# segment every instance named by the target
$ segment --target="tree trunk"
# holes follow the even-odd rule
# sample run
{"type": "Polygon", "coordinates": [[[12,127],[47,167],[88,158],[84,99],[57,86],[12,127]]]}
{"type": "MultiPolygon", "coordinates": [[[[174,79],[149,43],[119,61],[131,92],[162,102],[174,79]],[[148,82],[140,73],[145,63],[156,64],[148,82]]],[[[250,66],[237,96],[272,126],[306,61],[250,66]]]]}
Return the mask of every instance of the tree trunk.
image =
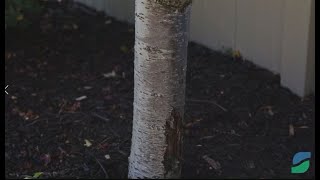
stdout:
{"type": "Polygon", "coordinates": [[[182,149],[182,141],[185,98],[186,73],[187,59],[187,52],[189,29],[189,20],[191,9],[191,0],[135,0],[135,25],[136,29],[135,40],[134,84],[134,109],[133,130],[131,152],[129,159],[129,178],[179,178],[181,173],[182,149]]]}

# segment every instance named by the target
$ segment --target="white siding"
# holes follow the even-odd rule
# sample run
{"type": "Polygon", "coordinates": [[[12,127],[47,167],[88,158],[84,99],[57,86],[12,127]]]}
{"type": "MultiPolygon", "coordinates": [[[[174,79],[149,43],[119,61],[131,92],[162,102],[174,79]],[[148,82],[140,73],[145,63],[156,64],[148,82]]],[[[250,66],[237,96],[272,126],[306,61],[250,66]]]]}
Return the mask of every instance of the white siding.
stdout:
{"type": "Polygon", "coordinates": [[[258,65],[266,68],[278,74],[280,70],[281,60],[281,42],[283,18],[282,17],[283,11],[284,1],[274,0],[242,0],[237,2],[237,13],[236,17],[237,19],[236,23],[237,28],[236,35],[236,49],[240,51],[246,59],[253,60],[254,63],[258,65]]]}
{"type": "MultiPolygon", "coordinates": [[[[312,18],[311,14],[312,4],[313,4],[311,0],[286,0],[284,28],[282,50],[282,57],[281,64],[282,62],[281,75],[281,83],[285,86],[289,87],[292,91],[300,95],[309,94],[312,88],[308,82],[312,81],[312,75],[306,76],[310,73],[312,73],[312,68],[314,69],[314,40],[314,33],[310,35],[310,32],[314,31],[314,12],[312,18]],[[313,26],[313,30],[309,29],[313,26]],[[306,70],[310,69],[308,73],[306,70]],[[305,86],[309,84],[309,87],[305,86]]],[[[313,72],[313,82],[314,80],[314,70],[313,72]]]]}
{"type": "Polygon", "coordinates": [[[204,45],[212,49],[218,50],[222,50],[225,48],[235,48],[235,26],[236,28],[235,20],[236,14],[235,10],[236,0],[224,0],[220,1],[212,0],[196,0],[193,1],[191,21],[191,40],[204,45]]]}
{"type": "MultiPolygon", "coordinates": [[[[260,66],[268,69],[275,73],[280,74],[282,84],[290,89],[298,95],[303,96],[314,91],[314,12],[311,11],[314,4],[314,0],[193,0],[192,14],[191,19],[191,40],[216,50],[222,50],[231,48],[235,50],[239,50],[243,57],[260,66]]],[[[134,0],[76,0],[99,10],[103,10],[108,14],[122,21],[127,21],[134,24],[134,0]]]]}

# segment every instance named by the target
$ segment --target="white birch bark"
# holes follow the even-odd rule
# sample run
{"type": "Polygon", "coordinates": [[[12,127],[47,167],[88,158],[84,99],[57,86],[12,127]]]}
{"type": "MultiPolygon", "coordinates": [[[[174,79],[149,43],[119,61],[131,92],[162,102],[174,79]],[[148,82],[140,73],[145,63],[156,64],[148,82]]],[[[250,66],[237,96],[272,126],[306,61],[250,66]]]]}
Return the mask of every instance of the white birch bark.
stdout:
{"type": "Polygon", "coordinates": [[[129,159],[129,172],[128,177],[132,179],[141,178],[179,178],[181,172],[182,138],[182,125],[184,117],[185,93],[188,37],[189,33],[189,21],[191,9],[191,0],[135,0],[135,29],[136,27],[135,42],[134,81],[134,106],[133,129],[131,152],[129,159]]]}

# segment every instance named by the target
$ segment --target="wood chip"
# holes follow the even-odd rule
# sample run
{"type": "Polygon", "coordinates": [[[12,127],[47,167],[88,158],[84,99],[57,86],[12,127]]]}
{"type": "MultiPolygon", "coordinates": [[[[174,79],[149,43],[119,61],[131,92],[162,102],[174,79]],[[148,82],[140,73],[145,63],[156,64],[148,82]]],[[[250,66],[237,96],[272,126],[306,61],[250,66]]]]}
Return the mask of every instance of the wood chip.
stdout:
{"type": "Polygon", "coordinates": [[[105,158],[108,160],[111,158],[109,154],[105,155],[105,158]]]}
{"type": "Polygon", "coordinates": [[[117,72],[113,71],[112,72],[104,74],[102,75],[106,78],[112,78],[116,77],[116,73],[117,72]]]}
{"type": "Polygon", "coordinates": [[[269,108],[268,113],[270,116],[274,116],[274,113],[272,109],[270,109],[269,108]]]}
{"type": "Polygon", "coordinates": [[[84,140],[85,142],[84,146],[87,147],[91,147],[92,145],[92,143],[88,140],[86,139],[84,140]]]}
{"type": "Polygon", "coordinates": [[[308,129],[310,127],[308,126],[301,126],[297,128],[304,129],[308,129]]]}
{"type": "Polygon", "coordinates": [[[77,101],[81,101],[87,99],[87,96],[82,96],[75,99],[77,101]]]}
{"type": "Polygon", "coordinates": [[[216,170],[220,170],[221,168],[221,166],[219,162],[214,160],[206,155],[202,157],[212,168],[216,170]]]}
{"type": "Polygon", "coordinates": [[[85,86],[84,88],[85,90],[89,90],[93,88],[90,86],[85,86]]]}
{"type": "Polygon", "coordinates": [[[107,25],[111,24],[112,22],[112,20],[106,20],[105,23],[107,25]]]}
{"type": "Polygon", "coordinates": [[[216,136],[207,136],[200,138],[200,140],[205,140],[214,138],[216,136]]]}
{"type": "Polygon", "coordinates": [[[295,135],[295,132],[294,127],[291,123],[289,126],[289,136],[291,137],[295,135]]]}

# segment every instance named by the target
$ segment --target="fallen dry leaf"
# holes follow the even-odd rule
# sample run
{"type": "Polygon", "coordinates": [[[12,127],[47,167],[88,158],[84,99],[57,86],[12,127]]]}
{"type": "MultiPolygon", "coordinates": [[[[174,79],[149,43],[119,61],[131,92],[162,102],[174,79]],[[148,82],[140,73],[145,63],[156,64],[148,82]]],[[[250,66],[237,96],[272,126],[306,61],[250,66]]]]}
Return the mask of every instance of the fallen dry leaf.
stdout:
{"type": "Polygon", "coordinates": [[[220,170],[221,168],[221,166],[219,162],[214,160],[206,155],[202,157],[212,168],[216,170],[220,170]]]}
{"type": "Polygon", "coordinates": [[[12,113],[15,114],[19,115],[21,117],[25,120],[34,120],[39,118],[39,115],[35,114],[32,110],[28,110],[27,112],[22,111],[18,108],[13,108],[12,113]]]}
{"type": "Polygon", "coordinates": [[[104,74],[102,75],[106,78],[112,78],[116,77],[116,73],[117,72],[113,71],[112,72],[104,74]]]}
{"type": "Polygon", "coordinates": [[[75,112],[81,108],[81,103],[82,102],[78,101],[76,102],[70,106],[66,106],[65,108],[66,112],[74,113],[75,112]]]}
{"type": "Polygon", "coordinates": [[[85,142],[84,146],[87,147],[91,147],[92,145],[92,143],[88,140],[86,139],[84,140],[85,142]]]}

